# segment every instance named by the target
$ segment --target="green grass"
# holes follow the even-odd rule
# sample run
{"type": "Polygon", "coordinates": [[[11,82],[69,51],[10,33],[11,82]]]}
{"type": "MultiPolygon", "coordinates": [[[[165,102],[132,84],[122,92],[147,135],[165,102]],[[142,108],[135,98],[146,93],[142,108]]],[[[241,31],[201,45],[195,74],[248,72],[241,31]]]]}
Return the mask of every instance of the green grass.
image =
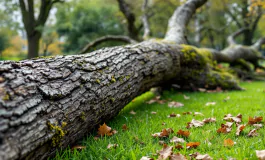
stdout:
{"type": "Polygon", "coordinates": [[[82,152],[66,150],[57,153],[55,159],[59,160],[63,159],[65,160],[70,159],[74,160],[85,159],[93,159],[97,160],[102,159],[125,159],[138,160],[143,156],[148,156],[156,158],[153,154],[162,149],[158,138],[153,138],[151,134],[159,132],[164,128],[172,128],[175,132],[167,139],[163,139],[170,145],[169,141],[176,133],[180,129],[186,130],[186,123],[193,119],[200,120],[211,117],[216,117],[217,122],[212,124],[207,124],[200,128],[195,128],[189,129],[191,136],[185,139],[189,142],[201,142],[199,148],[188,150],[184,149],[179,151],[174,150],[174,153],[179,152],[186,155],[197,152],[204,154],[208,154],[214,159],[224,158],[223,159],[235,158],[239,160],[246,159],[257,159],[255,150],[261,150],[265,149],[265,132],[264,128],[258,130],[259,136],[257,137],[249,138],[246,136],[251,127],[246,127],[240,136],[235,135],[236,129],[234,125],[232,132],[228,134],[218,134],[216,131],[224,121],[222,120],[224,115],[230,113],[234,115],[241,113],[243,116],[243,122],[245,125],[248,121],[248,116],[264,116],[265,106],[265,86],[264,82],[257,82],[249,83],[245,82],[240,85],[246,89],[246,91],[235,91],[219,93],[186,92],[180,93],[176,91],[165,91],[161,99],[171,99],[179,102],[184,103],[184,107],[178,108],[170,108],[165,104],[147,104],[143,102],[153,97],[152,93],[147,93],[137,98],[132,102],[116,117],[105,124],[118,131],[118,133],[110,137],[103,137],[98,140],[93,140],[96,134],[96,130],[78,144],[87,146],[82,152]],[[223,146],[223,141],[228,138],[232,139],[236,144],[229,148],[223,146]],[[205,116],[182,115],[182,112],[201,112],[205,116]],[[181,114],[181,118],[166,118],[172,112],[181,114]],[[119,146],[115,149],[107,149],[107,144],[118,144],[119,146]],[[122,131],[122,124],[127,124],[129,131],[122,131]],[[206,106],[205,103],[214,101],[217,104],[213,106],[206,106]],[[183,96],[185,94],[191,98],[186,101],[183,96]],[[138,114],[132,115],[128,113],[133,110],[138,114]],[[213,144],[209,146],[204,140],[208,140],[213,144]],[[226,102],[223,100],[230,95],[230,99],[226,102]],[[155,115],[151,114],[152,111],[158,112],[155,115]],[[165,127],[161,124],[165,122],[165,127]],[[138,141],[134,139],[138,136],[138,141]]]}

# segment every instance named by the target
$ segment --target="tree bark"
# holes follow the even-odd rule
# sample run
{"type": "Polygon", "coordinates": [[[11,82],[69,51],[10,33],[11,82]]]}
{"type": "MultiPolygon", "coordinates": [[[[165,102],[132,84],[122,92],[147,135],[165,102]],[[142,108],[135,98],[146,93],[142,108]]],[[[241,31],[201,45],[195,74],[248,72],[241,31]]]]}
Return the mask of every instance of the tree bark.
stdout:
{"type": "MultiPolygon", "coordinates": [[[[29,35],[27,36],[28,46],[28,56],[29,60],[31,58],[38,57],[40,39],[41,37],[41,33],[37,33],[33,35],[29,35]]],[[[37,32],[36,30],[35,32],[37,32]]]]}

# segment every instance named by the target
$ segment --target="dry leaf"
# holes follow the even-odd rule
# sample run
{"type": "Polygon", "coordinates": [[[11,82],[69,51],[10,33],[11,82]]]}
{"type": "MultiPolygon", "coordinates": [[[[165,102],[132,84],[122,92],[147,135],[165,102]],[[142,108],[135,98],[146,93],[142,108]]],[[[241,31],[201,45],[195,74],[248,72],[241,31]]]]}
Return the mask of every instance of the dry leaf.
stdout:
{"type": "Polygon", "coordinates": [[[245,125],[239,125],[237,128],[236,135],[239,136],[241,132],[242,132],[245,127],[245,125]]]}
{"type": "Polygon", "coordinates": [[[187,149],[196,148],[200,145],[200,142],[190,142],[186,144],[186,147],[187,149]]]}
{"type": "Polygon", "coordinates": [[[185,143],[185,140],[183,138],[179,138],[175,136],[169,141],[172,143],[185,143]]]}
{"type": "Polygon", "coordinates": [[[179,130],[177,133],[178,135],[186,137],[189,137],[190,133],[191,132],[187,131],[179,130]]]}
{"type": "Polygon", "coordinates": [[[166,129],[162,129],[162,131],[161,132],[152,134],[153,137],[157,137],[162,138],[169,137],[170,134],[175,132],[170,128],[166,129]]]}
{"type": "Polygon", "coordinates": [[[165,141],[159,141],[159,145],[164,145],[165,143],[165,141]]]}
{"type": "Polygon", "coordinates": [[[262,116],[258,117],[253,117],[255,118],[249,117],[248,124],[252,125],[257,123],[262,122],[263,118],[262,116]]]}
{"type": "Polygon", "coordinates": [[[257,129],[259,129],[263,127],[263,125],[261,124],[253,124],[253,126],[257,129]]]}
{"type": "Polygon", "coordinates": [[[135,115],[137,113],[133,111],[133,110],[129,112],[130,114],[135,115]]]}
{"type": "Polygon", "coordinates": [[[193,113],[191,112],[184,112],[181,114],[185,115],[189,115],[193,113]]]}
{"type": "Polygon", "coordinates": [[[112,135],[117,133],[117,131],[116,130],[112,130],[111,127],[108,126],[104,123],[105,124],[101,125],[100,126],[98,129],[98,135],[102,136],[107,135],[108,136],[112,136],[112,135]]]}
{"type": "Polygon", "coordinates": [[[175,147],[175,149],[179,149],[177,150],[183,149],[183,146],[179,144],[178,143],[175,147]]]}
{"type": "Polygon", "coordinates": [[[212,105],[216,105],[216,102],[208,102],[204,105],[208,106],[212,105]]]}
{"type": "Polygon", "coordinates": [[[125,131],[129,129],[126,124],[123,124],[122,126],[122,130],[125,131]]]}
{"type": "Polygon", "coordinates": [[[226,124],[225,125],[230,128],[231,128],[234,123],[232,122],[226,122],[226,124]]]}
{"type": "Polygon", "coordinates": [[[159,155],[158,160],[164,160],[168,158],[169,158],[169,157],[173,152],[172,153],[173,147],[171,146],[167,146],[165,143],[163,146],[163,149],[159,151],[159,155]]]}
{"type": "Polygon", "coordinates": [[[225,139],[224,142],[224,146],[227,147],[232,147],[234,144],[233,140],[229,139],[225,139]]]}
{"type": "Polygon", "coordinates": [[[198,91],[202,92],[206,92],[206,89],[204,88],[198,88],[198,91]]]}
{"type": "Polygon", "coordinates": [[[111,149],[112,148],[116,149],[118,146],[118,144],[108,144],[107,149],[111,149]]]}
{"type": "Polygon", "coordinates": [[[171,107],[176,108],[181,107],[185,105],[179,102],[171,101],[173,102],[169,102],[168,105],[168,107],[173,108],[171,107]]]}
{"type": "Polygon", "coordinates": [[[205,123],[211,123],[216,122],[216,118],[207,118],[202,121],[205,123]]]}
{"type": "Polygon", "coordinates": [[[258,135],[257,131],[256,133],[257,129],[254,129],[250,130],[250,131],[247,136],[249,137],[253,137],[258,136],[258,135]]]}
{"type": "Polygon", "coordinates": [[[195,116],[199,115],[200,116],[204,116],[202,113],[198,112],[194,112],[193,116],[194,115],[195,116]]]}
{"type": "Polygon", "coordinates": [[[194,127],[202,127],[204,124],[205,123],[194,119],[191,120],[193,121],[186,123],[189,124],[185,127],[188,129],[194,127]]]}
{"type": "Polygon", "coordinates": [[[190,154],[189,153],[190,159],[194,160],[192,159],[194,159],[199,155],[201,154],[197,152],[196,153],[190,154]]]}
{"type": "Polygon", "coordinates": [[[259,157],[259,160],[265,160],[265,150],[256,150],[256,155],[258,159],[259,157]]]}
{"type": "Polygon", "coordinates": [[[175,154],[174,154],[170,156],[170,160],[187,160],[187,158],[183,155],[179,153],[175,154]]]}
{"type": "Polygon", "coordinates": [[[204,154],[204,155],[199,154],[198,156],[197,154],[196,160],[213,160],[213,158],[211,158],[208,154],[204,154]]]}
{"type": "Polygon", "coordinates": [[[226,102],[231,99],[230,98],[229,96],[225,98],[224,101],[225,102],[226,102]]]}
{"type": "Polygon", "coordinates": [[[175,113],[171,113],[168,117],[167,115],[168,118],[172,117],[176,117],[177,115],[175,113]]]}
{"type": "Polygon", "coordinates": [[[75,149],[79,151],[80,151],[86,148],[86,146],[82,146],[78,145],[77,146],[73,146],[71,149],[71,150],[75,150],[75,149]]]}
{"type": "Polygon", "coordinates": [[[240,123],[242,122],[242,116],[243,115],[239,114],[235,117],[234,117],[230,114],[226,114],[228,115],[225,115],[223,119],[226,121],[240,123]]]}
{"type": "Polygon", "coordinates": [[[221,129],[220,127],[217,131],[217,133],[227,133],[231,132],[232,129],[226,125],[225,124],[221,124],[221,129]]]}
{"type": "Polygon", "coordinates": [[[151,114],[157,114],[157,112],[152,111],[151,114]]]}
{"type": "Polygon", "coordinates": [[[152,99],[145,103],[149,104],[156,103],[163,104],[167,101],[159,99],[162,98],[160,96],[156,96],[156,97],[152,99]]]}
{"type": "Polygon", "coordinates": [[[147,156],[145,156],[140,159],[141,160],[154,160],[154,159],[147,156]]]}
{"type": "Polygon", "coordinates": [[[184,99],[187,100],[191,99],[189,98],[191,97],[189,97],[185,95],[184,94],[184,99]]]}

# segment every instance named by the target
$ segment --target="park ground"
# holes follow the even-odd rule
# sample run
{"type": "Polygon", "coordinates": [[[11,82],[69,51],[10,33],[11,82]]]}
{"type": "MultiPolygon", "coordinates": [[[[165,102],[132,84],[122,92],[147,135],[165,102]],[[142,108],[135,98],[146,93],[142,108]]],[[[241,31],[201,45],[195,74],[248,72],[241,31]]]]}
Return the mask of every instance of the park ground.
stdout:
{"type": "Polygon", "coordinates": [[[104,123],[119,133],[109,136],[97,137],[97,128],[81,141],[77,143],[81,149],[69,149],[58,152],[54,160],[62,159],[66,160],[89,159],[111,159],[127,159],[138,160],[145,155],[154,158],[158,158],[157,152],[164,147],[158,141],[163,141],[170,146],[176,146],[169,141],[173,136],[182,137],[176,134],[180,129],[189,131],[191,136],[184,138],[186,142],[198,142],[201,144],[193,149],[188,149],[184,148],[179,150],[174,148],[172,153],[181,153],[187,157],[191,154],[197,152],[201,154],[207,154],[214,159],[225,159],[234,158],[239,160],[246,159],[257,159],[255,150],[265,150],[265,131],[263,127],[257,131],[258,136],[252,137],[247,136],[249,132],[254,127],[247,125],[239,136],[236,135],[236,126],[234,125],[231,132],[227,134],[217,132],[222,123],[226,123],[223,119],[225,115],[230,113],[234,116],[242,113],[242,124],[248,124],[249,117],[264,116],[265,110],[265,82],[243,82],[240,84],[246,91],[224,91],[211,93],[199,92],[164,91],[160,99],[167,101],[163,104],[156,103],[148,104],[146,102],[155,97],[152,93],[148,92],[136,98],[123,109],[120,114],[110,121],[104,123]],[[216,123],[205,124],[201,127],[186,129],[187,123],[194,119],[201,121],[206,118],[212,117],[216,117],[216,123]],[[167,138],[155,138],[151,135],[158,132],[165,128],[171,128],[175,131],[167,138]],[[184,104],[184,106],[175,108],[168,107],[168,102],[175,101],[184,104]],[[235,144],[226,146],[224,140],[231,139],[235,144]],[[181,117],[168,117],[171,113],[179,114],[181,117]],[[199,112],[204,115],[194,115],[195,112],[199,112]],[[113,144],[115,147],[109,147],[108,144],[113,144]],[[191,112],[193,113],[184,115],[185,112],[191,112]],[[127,128],[122,127],[125,123],[127,128]]]}

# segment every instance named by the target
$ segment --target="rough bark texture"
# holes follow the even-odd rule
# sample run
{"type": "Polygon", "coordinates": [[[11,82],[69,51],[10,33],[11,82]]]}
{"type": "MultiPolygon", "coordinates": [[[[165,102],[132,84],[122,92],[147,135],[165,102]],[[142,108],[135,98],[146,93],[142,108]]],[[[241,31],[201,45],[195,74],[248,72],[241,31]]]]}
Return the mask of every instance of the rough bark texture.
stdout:
{"type": "Polygon", "coordinates": [[[152,87],[165,82],[175,76],[180,72],[180,66],[181,54],[179,46],[175,46],[150,42],[144,42],[136,45],[131,45],[124,47],[117,47],[99,50],[88,55],[78,56],[61,56],[52,58],[32,60],[28,60],[19,62],[1,62],[0,67],[0,124],[0,159],[45,159],[46,157],[54,154],[56,147],[60,146],[64,148],[86,134],[92,128],[103,120],[106,121],[114,116],[129,102],[136,96],[146,91],[152,87]]]}

